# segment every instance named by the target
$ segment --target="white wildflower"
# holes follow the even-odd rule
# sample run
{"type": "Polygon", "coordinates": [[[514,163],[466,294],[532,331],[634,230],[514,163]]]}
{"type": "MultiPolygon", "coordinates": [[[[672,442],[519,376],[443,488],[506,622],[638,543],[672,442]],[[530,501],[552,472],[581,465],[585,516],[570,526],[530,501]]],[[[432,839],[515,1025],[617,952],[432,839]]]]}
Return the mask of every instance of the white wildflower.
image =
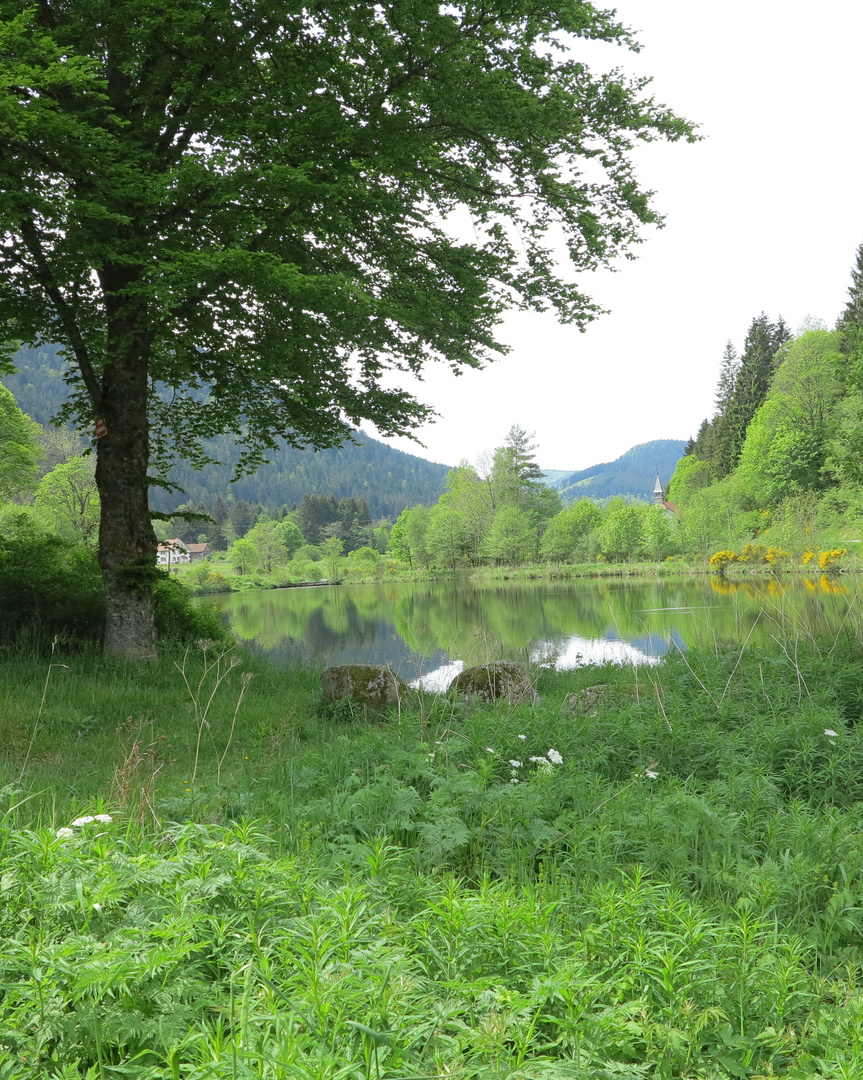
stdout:
{"type": "Polygon", "coordinates": [[[548,764],[550,764],[544,756],[532,756],[528,759],[532,762],[537,763],[542,762],[548,764]]]}
{"type": "Polygon", "coordinates": [[[520,781],[518,777],[513,777],[509,780],[511,784],[518,784],[520,781]]]}
{"type": "Polygon", "coordinates": [[[547,755],[548,760],[554,764],[558,765],[563,763],[563,757],[555,748],[549,748],[547,755]]]}
{"type": "Polygon", "coordinates": [[[111,823],[113,819],[111,815],[107,814],[96,814],[94,820],[96,821],[105,824],[111,823]]]}
{"type": "Polygon", "coordinates": [[[521,768],[523,764],[520,760],[510,759],[509,764],[512,768],[521,768]]]}
{"type": "Polygon", "coordinates": [[[527,736],[523,734],[519,734],[517,737],[521,740],[526,740],[527,736]]]}
{"type": "Polygon", "coordinates": [[[838,733],[834,730],[829,728],[825,728],[823,734],[828,737],[833,738],[838,737],[838,733]]]}
{"type": "Polygon", "coordinates": [[[646,769],[643,775],[647,778],[652,780],[658,778],[659,774],[655,771],[650,769],[646,769]]]}
{"type": "Polygon", "coordinates": [[[485,747],[485,750],[489,753],[495,753],[495,751],[493,748],[489,747],[485,747]]]}
{"type": "Polygon", "coordinates": [[[73,838],[75,834],[73,829],[68,827],[62,827],[56,830],[56,837],[60,839],[73,838]]]}
{"type": "Polygon", "coordinates": [[[71,823],[73,827],[80,827],[91,823],[96,819],[90,815],[77,818],[71,823]]]}

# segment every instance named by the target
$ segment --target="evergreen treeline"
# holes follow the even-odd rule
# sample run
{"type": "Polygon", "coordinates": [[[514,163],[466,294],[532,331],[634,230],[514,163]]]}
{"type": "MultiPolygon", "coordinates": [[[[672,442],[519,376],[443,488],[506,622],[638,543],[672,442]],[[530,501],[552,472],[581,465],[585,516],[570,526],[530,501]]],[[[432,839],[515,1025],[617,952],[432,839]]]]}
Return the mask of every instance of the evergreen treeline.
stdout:
{"type": "Polygon", "coordinates": [[[186,504],[182,513],[157,523],[157,532],[165,539],[180,539],[187,543],[206,542],[214,551],[225,550],[263,524],[268,522],[282,525],[291,524],[296,530],[297,541],[286,545],[294,550],[304,544],[317,546],[333,537],[341,542],[343,552],[348,553],[375,542],[375,533],[366,499],[348,497],[338,500],[332,495],[304,495],[295,511],[289,511],[284,507],[272,511],[260,503],[251,504],[243,500],[224,501],[218,496],[208,503],[186,504]]]}
{"type": "MultiPolygon", "coordinates": [[[[270,511],[298,506],[305,494],[328,495],[336,499],[363,498],[373,519],[395,519],[407,503],[433,504],[442,493],[448,467],[390,447],[366,435],[357,434],[360,445],[348,443],[343,448],[319,451],[284,448],[274,453],[269,464],[231,484],[231,478],[241,451],[228,436],[205,442],[204,453],[223,464],[205,466],[200,472],[184,462],[176,462],[169,473],[169,480],[181,490],[150,489],[151,508],[166,515],[185,505],[212,507],[218,500],[265,507],[270,511]]],[[[20,373],[3,378],[23,412],[42,425],[47,425],[69,395],[64,380],[66,365],[56,346],[20,350],[13,360],[20,373]]]]}
{"type": "Polygon", "coordinates": [[[723,356],[716,396],[717,411],[712,419],[703,421],[696,438],[687,442],[684,453],[694,454],[709,466],[711,479],[718,480],[728,475],[738,463],[749,424],[765,400],[777,369],[782,360],[782,347],[792,337],[781,316],[775,324],[763,313],[753,319],[746,336],[742,353],[739,358],[731,342],[727,343],[723,356]]]}
{"type": "Polygon", "coordinates": [[[669,487],[669,498],[678,506],[680,526],[687,550],[705,555],[720,549],[730,557],[740,549],[757,550],[773,563],[798,558],[808,563],[819,549],[836,551],[861,541],[863,522],[863,244],[858,249],[847,303],[833,330],[811,322],[794,337],[780,319],[773,324],[764,313],[752,320],[739,357],[729,342],[721,361],[714,416],[703,422],[696,437],[689,442],[669,487]]]}

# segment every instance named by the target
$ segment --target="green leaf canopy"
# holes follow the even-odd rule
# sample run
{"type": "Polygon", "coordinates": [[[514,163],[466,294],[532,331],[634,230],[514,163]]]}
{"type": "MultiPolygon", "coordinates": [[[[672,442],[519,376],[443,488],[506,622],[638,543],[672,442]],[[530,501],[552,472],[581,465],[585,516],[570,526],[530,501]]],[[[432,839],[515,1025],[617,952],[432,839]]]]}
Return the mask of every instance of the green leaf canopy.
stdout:
{"type": "Polygon", "coordinates": [[[643,96],[643,81],[590,73],[582,58],[585,38],[632,44],[612,15],[580,2],[442,4],[413,0],[287,4],[184,0],[166,6],[139,0],[72,0],[35,6],[0,2],[0,135],[3,139],[0,310],[23,337],[63,341],[80,374],[79,416],[103,413],[104,369],[112,360],[111,320],[118,320],[119,345],[147,364],[149,376],[179,390],[160,417],[193,457],[198,437],[228,430],[243,434],[251,454],[278,434],[322,447],[345,439],[348,422],[372,421],[385,433],[409,430],[427,411],[403,392],[383,387],[385,367],[419,369],[430,359],[475,366],[501,349],[492,332],[505,306],[555,307],[562,318],[582,324],[597,312],[578,286],[558,273],[549,244],[562,240],[579,270],[607,263],[635,240],[638,224],[657,220],[626,159],[634,139],[689,136],[688,126],[643,96]],[[182,393],[205,383],[210,395],[182,393]]]}

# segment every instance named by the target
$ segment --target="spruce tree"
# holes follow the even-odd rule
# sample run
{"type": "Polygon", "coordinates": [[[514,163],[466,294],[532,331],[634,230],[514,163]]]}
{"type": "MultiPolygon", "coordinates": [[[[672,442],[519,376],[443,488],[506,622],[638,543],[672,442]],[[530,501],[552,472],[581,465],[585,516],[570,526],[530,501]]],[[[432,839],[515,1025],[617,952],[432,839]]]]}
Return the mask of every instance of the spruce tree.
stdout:
{"type": "Polygon", "coordinates": [[[844,310],[838,318],[837,329],[848,330],[852,328],[863,329],[863,243],[857,249],[856,261],[851,273],[852,282],[848,289],[849,298],[844,310]]]}
{"type": "Polygon", "coordinates": [[[703,421],[695,438],[688,442],[685,453],[707,463],[713,480],[722,479],[736,467],[749,422],[764,400],[781,357],[780,349],[792,336],[782,317],[772,324],[763,313],[753,320],[746,337],[743,354],[739,359],[731,342],[727,342],[722,359],[715,400],[716,412],[712,420],[703,421]]]}
{"type": "Polygon", "coordinates": [[[693,453],[701,460],[709,462],[713,456],[713,451],[714,431],[713,424],[710,420],[704,419],[701,424],[696,437],[693,441],[693,453]]]}
{"type": "Polygon", "coordinates": [[[734,456],[734,443],[729,415],[740,366],[736,351],[729,339],[726,345],[722,358],[715,399],[717,411],[704,436],[699,433],[700,458],[710,464],[713,477],[718,478],[727,475],[731,468],[734,456]]]}
{"type": "Polygon", "coordinates": [[[504,445],[495,451],[492,478],[494,493],[495,510],[505,506],[513,505],[522,510],[531,509],[537,492],[543,484],[544,475],[535,460],[536,443],[531,442],[535,435],[514,424],[507,434],[504,445]]]}
{"type": "Polygon", "coordinates": [[[726,408],[722,415],[720,449],[713,462],[715,477],[719,479],[731,472],[737,463],[749,423],[765,399],[776,369],[778,351],[791,335],[782,317],[774,325],[763,312],[752,321],[746,337],[733,388],[726,408]]]}
{"type": "Polygon", "coordinates": [[[726,413],[733,396],[737,376],[740,366],[736,351],[729,339],[726,345],[722,358],[715,399],[716,405],[716,416],[720,417],[726,413]]]}

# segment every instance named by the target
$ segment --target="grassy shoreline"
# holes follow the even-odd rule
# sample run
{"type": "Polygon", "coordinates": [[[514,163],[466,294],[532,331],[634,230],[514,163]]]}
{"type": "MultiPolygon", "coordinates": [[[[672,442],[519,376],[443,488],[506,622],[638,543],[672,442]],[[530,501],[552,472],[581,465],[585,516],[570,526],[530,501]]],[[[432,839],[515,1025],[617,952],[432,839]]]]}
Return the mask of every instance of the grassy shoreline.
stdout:
{"type": "MultiPolygon", "coordinates": [[[[635,578],[683,579],[697,577],[719,577],[731,580],[743,580],[749,577],[805,577],[820,576],[823,572],[816,566],[788,566],[776,568],[760,564],[733,564],[721,574],[716,574],[705,560],[691,563],[678,562],[612,564],[608,563],[587,563],[568,565],[540,564],[517,567],[485,567],[448,570],[411,570],[402,568],[382,573],[349,572],[332,583],[337,585],[430,582],[458,580],[483,581],[554,581],[635,578]]],[[[213,567],[218,570],[217,581],[211,584],[204,580],[193,580],[184,568],[177,576],[195,596],[217,595],[221,593],[263,589],[283,589],[328,586],[329,581],[286,581],[278,576],[258,575],[240,575],[223,572],[224,567],[213,567]]],[[[855,556],[827,572],[832,575],[857,574],[863,570],[863,563],[855,556]]]]}
{"type": "Polygon", "coordinates": [[[768,653],[725,647],[673,657],[655,669],[610,668],[538,673],[538,705],[480,704],[427,695],[413,699],[397,715],[369,716],[321,704],[316,670],[281,671],[239,653],[181,651],[147,668],[129,668],[85,656],[6,661],[0,669],[3,884],[0,1022],[0,1077],[208,1077],[368,1078],[449,1077],[599,1078],[852,1077],[863,1075],[863,977],[858,960],[863,921],[863,724],[863,661],[851,635],[820,643],[804,637],[768,653]],[[580,692],[599,682],[606,687],[596,703],[580,692]],[[106,813],[112,822],[71,822],[106,813]]]}

